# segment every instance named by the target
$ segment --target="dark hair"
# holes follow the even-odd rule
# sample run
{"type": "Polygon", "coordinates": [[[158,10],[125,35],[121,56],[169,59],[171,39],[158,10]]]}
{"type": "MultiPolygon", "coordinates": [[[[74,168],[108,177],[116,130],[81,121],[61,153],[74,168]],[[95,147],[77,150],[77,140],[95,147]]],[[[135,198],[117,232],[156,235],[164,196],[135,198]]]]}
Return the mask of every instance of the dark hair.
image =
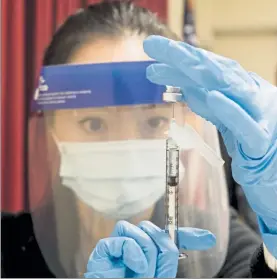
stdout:
{"type": "Polygon", "coordinates": [[[97,4],[91,5],[75,14],[71,15],[57,31],[54,35],[50,44],[46,50],[43,62],[43,65],[48,65],[63,64],[67,62],[74,52],[78,49],[85,43],[94,39],[94,37],[105,37],[114,38],[122,35],[126,32],[149,35],[159,35],[174,39],[178,39],[176,35],[168,29],[166,25],[159,20],[158,17],[147,9],[137,6],[131,1],[120,1],[105,1],[97,4]]]}

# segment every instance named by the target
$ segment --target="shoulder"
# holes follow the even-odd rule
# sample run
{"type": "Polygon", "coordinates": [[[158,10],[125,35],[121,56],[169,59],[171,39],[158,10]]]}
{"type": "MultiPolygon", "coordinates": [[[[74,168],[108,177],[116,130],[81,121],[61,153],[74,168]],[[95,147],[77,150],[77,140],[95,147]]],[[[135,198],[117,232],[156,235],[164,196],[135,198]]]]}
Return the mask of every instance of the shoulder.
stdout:
{"type": "MultiPolygon", "coordinates": [[[[24,254],[28,242],[33,235],[32,223],[30,214],[26,213],[12,214],[14,213],[1,212],[1,241],[2,245],[1,250],[1,261],[2,273],[4,273],[5,277],[21,277],[21,274],[16,274],[16,270],[20,267],[20,261],[24,258],[24,254]]],[[[24,268],[21,272],[25,273],[24,268]]],[[[28,270],[28,264],[26,268],[28,270]]]]}
{"type": "Polygon", "coordinates": [[[2,245],[1,250],[1,260],[2,272],[5,276],[3,277],[22,277],[20,278],[29,277],[52,277],[41,254],[39,247],[34,234],[31,215],[27,213],[12,214],[12,213],[1,212],[1,241],[2,245]]]}
{"type": "Polygon", "coordinates": [[[261,245],[262,241],[261,237],[254,230],[250,228],[238,214],[235,210],[231,208],[230,229],[230,234],[229,249],[235,254],[237,253],[234,251],[240,251],[240,253],[239,253],[242,257],[243,259],[243,254],[248,255],[253,255],[254,251],[261,245]]]}
{"type": "Polygon", "coordinates": [[[15,214],[11,213],[1,212],[1,228],[2,236],[1,234],[2,242],[4,239],[4,244],[11,241],[11,239],[13,243],[18,243],[18,241],[24,243],[25,239],[32,235],[33,233],[32,219],[29,213],[23,213],[15,214]],[[5,241],[5,238],[7,238],[7,241],[5,241]]]}
{"type": "Polygon", "coordinates": [[[251,272],[252,278],[277,278],[277,273],[270,269],[266,263],[265,258],[265,252],[262,244],[255,252],[252,258],[251,265],[251,272]]]}
{"type": "Polygon", "coordinates": [[[230,228],[228,252],[227,253],[226,260],[218,276],[226,278],[245,278],[249,277],[250,273],[250,265],[252,256],[257,248],[261,245],[262,241],[260,237],[250,228],[246,225],[233,208],[230,208],[230,228]]]}
{"type": "Polygon", "coordinates": [[[7,252],[13,249],[18,249],[19,247],[24,250],[24,246],[33,239],[33,228],[31,216],[29,213],[22,213],[16,214],[1,212],[1,237],[3,248],[8,248],[7,252]]]}
{"type": "Polygon", "coordinates": [[[1,225],[5,226],[6,228],[11,226],[21,224],[19,223],[24,223],[25,225],[29,223],[30,226],[32,223],[31,219],[31,215],[28,213],[17,213],[1,212],[1,225]]]}

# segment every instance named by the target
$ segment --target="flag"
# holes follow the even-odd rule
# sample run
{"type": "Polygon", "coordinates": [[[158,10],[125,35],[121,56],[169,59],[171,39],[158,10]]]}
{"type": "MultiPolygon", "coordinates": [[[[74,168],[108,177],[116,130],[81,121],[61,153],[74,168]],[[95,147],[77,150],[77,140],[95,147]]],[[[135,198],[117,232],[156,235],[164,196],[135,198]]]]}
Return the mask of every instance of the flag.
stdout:
{"type": "Polygon", "coordinates": [[[184,21],[184,27],[183,31],[184,37],[184,41],[189,44],[194,46],[198,46],[198,42],[196,34],[196,30],[195,23],[194,13],[193,9],[192,0],[186,0],[185,2],[184,21]]]}

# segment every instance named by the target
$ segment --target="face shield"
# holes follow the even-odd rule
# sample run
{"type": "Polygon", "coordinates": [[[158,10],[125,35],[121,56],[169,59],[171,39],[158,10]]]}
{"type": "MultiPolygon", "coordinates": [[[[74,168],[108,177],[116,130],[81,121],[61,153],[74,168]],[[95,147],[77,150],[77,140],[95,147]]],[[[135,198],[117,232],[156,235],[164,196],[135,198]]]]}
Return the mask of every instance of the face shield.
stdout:
{"type": "MultiPolygon", "coordinates": [[[[162,101],[162,94],[166,88],[151,83],[145,79],[146,67],[154,62],[126,62],[94,64],[47,66],[42,69],[39,84],[32,103],[32,114],[29,125],[29,198],[36,239],[46,262],[56,277],[80,277],[85,272],[88,259],[92,251],[99,240],[110,236],[114,226],[118,220],[127,220],[135,225],[144,220],[149,220],[164,229],[165,225],[165,206],[164,200],[166,185],[166,140],[172,117],[172,105],[162,101]]],[[[229,220],[228,202],[223,168],[214,167],[188,140],[180,147],[179,216],[179,226],[197,227],[212,231],[218,240],[216,246],[208,251],[186,251],[188,258],[180,261],[178,273],[182,277],[210,277],[217,273],[224,262],[228,244],[229,220]]],[[[184,104],[174,104],[174,116],[179,128],[188,125],[196,130],[202,141],[206,143],[213,152],[220,156],[218,138],[215,128],[191,112],[184,104]]]]}

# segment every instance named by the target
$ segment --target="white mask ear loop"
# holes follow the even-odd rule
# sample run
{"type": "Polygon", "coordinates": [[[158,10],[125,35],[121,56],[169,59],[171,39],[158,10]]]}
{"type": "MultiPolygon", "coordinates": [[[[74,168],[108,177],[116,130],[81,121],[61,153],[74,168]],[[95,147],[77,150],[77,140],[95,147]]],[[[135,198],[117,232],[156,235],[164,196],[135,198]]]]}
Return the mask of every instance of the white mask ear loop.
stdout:
{"type": "Polygon", "coordinates": [[[53,139],[57,146],[58,146],[59,142],[59,140],[57,136],[56,137],[55,133],[51,132],[51,135],[53,139]]]}
{"type": "MultiPolygon", "coordinates": [[[[56,135],[53,130],[54,129],[51,129],[51,133],[50,131],[52,137],[58,148],[61,146],[60,142],[61,142],[56,135]]],[[[76,109],[74,110],[73,111],[73,115],[76,117],[78,117],[78,113],[76,109]]]]}
{"type": "MultiPolygon", "coordinates": [[[[62,159],[63,161],[63,156],[67,154],[68,153],[66,148],[65,147],[58,138],[54,132],[51,132],[51,135],[55,143],[60,154],[61,161],[62,159]]],[[[74,177],[76,180],[78,184],[79,182],[79,177],[75,175],[74,177]]]]}
{"type": "Polygon", "coordinates": [[[61,143],[61,142],[58,138],[55,133],[51,131],[51,136],[56,145],[57,149],[59,150],[60,154],[65,154],[67,153],[65,148],[64,147],[61,143]]]}

